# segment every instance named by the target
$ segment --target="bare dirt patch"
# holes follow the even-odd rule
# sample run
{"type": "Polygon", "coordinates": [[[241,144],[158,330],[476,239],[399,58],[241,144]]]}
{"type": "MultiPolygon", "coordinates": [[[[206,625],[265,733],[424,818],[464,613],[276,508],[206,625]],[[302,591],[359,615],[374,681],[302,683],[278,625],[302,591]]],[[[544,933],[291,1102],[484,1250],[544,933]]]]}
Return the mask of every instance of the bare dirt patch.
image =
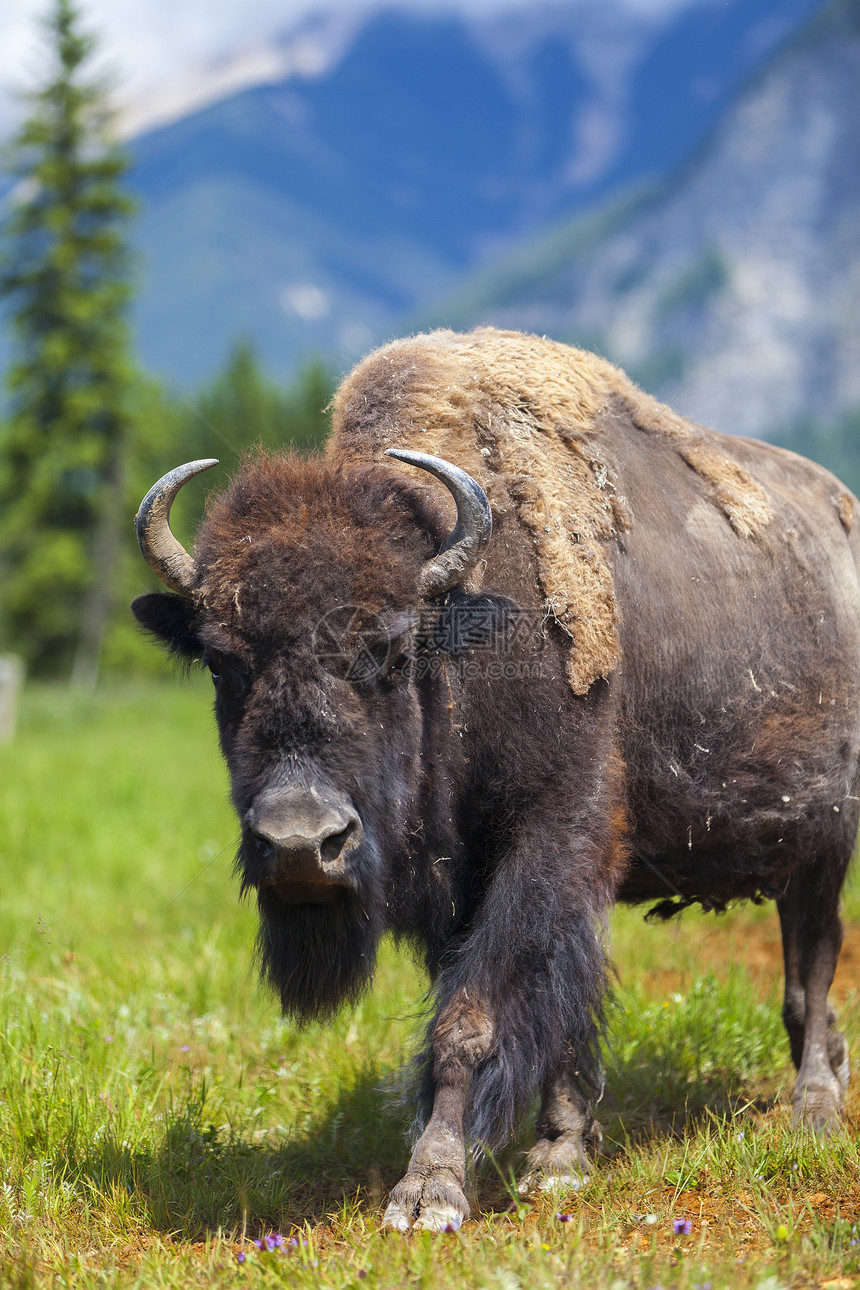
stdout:
{"type": "MultiPolygon", "coordinates": [[[[666,942],[662,955],[663,965],[657,968],[637,967],[629,972],[625,971],[623,962],[618,965],[622,978],[636,979],[647,993],[659,998],[674,992],[684,992],[693,978],[708,974],[724,980],[734,971],[741,970],[762,998],[769,995],[777,982],[781,992],[782,970],[782,950],[778,919],[774,909],[773,916],[746,920],[742,915],[711,915],[693,925],[684,923],[683,919],[674,927],[670,924],[665,928],[666,942]]],[[[855,991],[860,980],[860,921],[845,921],[844,939],[831,996],[836,1003],[843,1002],[855,991]]]]}

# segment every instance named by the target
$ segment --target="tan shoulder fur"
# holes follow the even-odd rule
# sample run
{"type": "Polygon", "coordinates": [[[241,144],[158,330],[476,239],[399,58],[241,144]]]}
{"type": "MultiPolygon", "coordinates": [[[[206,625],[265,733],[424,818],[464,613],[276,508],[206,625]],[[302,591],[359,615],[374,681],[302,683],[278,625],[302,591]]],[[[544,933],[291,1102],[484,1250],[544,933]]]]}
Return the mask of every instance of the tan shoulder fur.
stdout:
{"type": "Polygon", "coordinates": [[[385,448],[397,446],[430,453],[455,462],[481,482],[495,510],[513,507],[532,541],[545,607],[572,639],[567,676],[573,690],[582,695],[597,678],[609,676],[619,659],[617,612],[607,547],[631,522],[629,504],[618,492],[601,452],[600,423],[612,394],[623,397],[639,429],[669,437],[740,535],[749,536],[769,520],[767,493],[739,466],[721,457],[704,433],[641,392],[619,369],[595,355],[543,338],[482,327],[466,335],[443,330],[391,343],[365,358],[342,383],[333,402],[333,433],[328,453],[348,462],[382,461],[385,448]]]}

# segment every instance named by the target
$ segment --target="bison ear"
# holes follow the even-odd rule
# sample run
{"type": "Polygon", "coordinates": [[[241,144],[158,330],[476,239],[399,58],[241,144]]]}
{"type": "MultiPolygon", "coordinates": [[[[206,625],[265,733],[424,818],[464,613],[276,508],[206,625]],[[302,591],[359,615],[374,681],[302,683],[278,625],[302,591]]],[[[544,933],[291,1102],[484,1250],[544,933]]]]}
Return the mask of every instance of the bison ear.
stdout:
{"type": "Polygon", "coordinates": [[[200,656],[202,647],[193,625],[194,606],[190,600],[178,594],[154,592],[138,596],[131,604],[132,612],[144,629],[159,639],[174,655],[189,660],[200,656]]]}

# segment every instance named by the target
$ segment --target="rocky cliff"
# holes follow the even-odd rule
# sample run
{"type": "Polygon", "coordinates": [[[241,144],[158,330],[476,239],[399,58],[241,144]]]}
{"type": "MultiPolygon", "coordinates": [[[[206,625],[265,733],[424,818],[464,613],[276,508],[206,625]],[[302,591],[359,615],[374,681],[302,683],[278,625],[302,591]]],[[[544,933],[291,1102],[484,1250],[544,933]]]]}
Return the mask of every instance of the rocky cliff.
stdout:
{"type": "Polygon", "coordinates": [[[665,183],[632,192],[583,220],[565,223],[475,281],[458,299],[435,311],[434,319],[461,325],[482,320],[524,328],[597,347],[685,414],[722,430],[758,436],[778,436],[803,423],[831,424],[860,405],[860,0],[833,0],[747,85],[704,146],[665,183]]]}

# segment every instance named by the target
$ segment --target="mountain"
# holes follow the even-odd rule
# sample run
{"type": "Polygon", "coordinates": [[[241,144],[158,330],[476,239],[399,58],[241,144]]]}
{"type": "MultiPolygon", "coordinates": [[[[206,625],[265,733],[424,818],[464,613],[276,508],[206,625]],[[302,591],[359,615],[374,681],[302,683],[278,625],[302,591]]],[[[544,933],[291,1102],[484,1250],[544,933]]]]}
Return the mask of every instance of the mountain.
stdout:
{"type": "Polygon", "coordinates": [[[565,221],[472,281],[454,300],[432,312],[432,320],[462,326],[484,321],[537,331],[598,348],[687,415],[725,431],[798,440],[798,427],[834,425],[860,408],[860,61],[860,2],[832,0],[752,79],[696,154],[666,181],[636,190],[579,220],[565,221]]]}
{"type": "Polygon", "coordinates": [[[132,183],[142,205],[137,231],[142,265],[136,324],[141,354],[150,367],[186,384],[210,373],[237,335],[254,340],[274,373],[287,374],[310,353],[324,353],[345,366],[369,346],[409,325],[409,320],[505,250],[634,180],[667,172],[714,127],[742,82],[816,6],[816,0],[702,0],[657,18],[647,5],[622,5],[619,0],[586,0],[506,9],[477,19],[427,11],[380,11],[354,24],[336,52],[313,71],[299,65],[278,81],[253,86],[134,140],[132,183]]]}

